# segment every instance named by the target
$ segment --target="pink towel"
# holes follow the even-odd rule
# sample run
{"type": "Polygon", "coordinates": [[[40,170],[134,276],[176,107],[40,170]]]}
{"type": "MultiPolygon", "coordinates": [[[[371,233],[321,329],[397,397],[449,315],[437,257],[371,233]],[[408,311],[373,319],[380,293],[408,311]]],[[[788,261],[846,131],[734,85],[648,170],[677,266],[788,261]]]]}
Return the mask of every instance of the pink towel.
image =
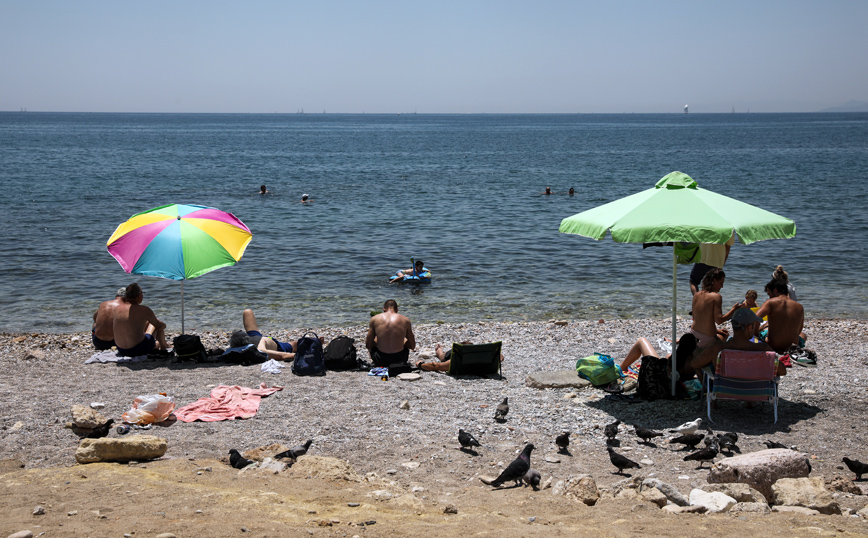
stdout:
{"type": "Polygon", "coordinates": [[[258,390],[244,387],[220,385],[212,389],[210,398],[202,398],[195,402],[174,411],[174,413],[178,420],[185,422],[191,422],[197,420],[209,422],[227,420],[239,418],[245,419],[254,417],[260,405],[261,398],[284,388],[275,386],[270,388],[263,382],[258,390]]]}

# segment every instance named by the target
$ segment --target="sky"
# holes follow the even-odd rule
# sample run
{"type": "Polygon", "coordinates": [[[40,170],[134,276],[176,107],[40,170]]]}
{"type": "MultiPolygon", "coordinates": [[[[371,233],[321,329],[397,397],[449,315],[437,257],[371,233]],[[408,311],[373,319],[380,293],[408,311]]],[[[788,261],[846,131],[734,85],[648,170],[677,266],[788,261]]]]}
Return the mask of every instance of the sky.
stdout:
{"type": "Polygon", "coordinates": [[[868,101],[868,0],[744,0],[713,1],[626,0],[600,1],[495,0],[422,2],[406,1],[282,1],[160,0],[136,1],[0,0],[0,111],[139,112],[322,113],[680,113],[687,104],[692,112],[812,112],[854,101],[868,101]]]}

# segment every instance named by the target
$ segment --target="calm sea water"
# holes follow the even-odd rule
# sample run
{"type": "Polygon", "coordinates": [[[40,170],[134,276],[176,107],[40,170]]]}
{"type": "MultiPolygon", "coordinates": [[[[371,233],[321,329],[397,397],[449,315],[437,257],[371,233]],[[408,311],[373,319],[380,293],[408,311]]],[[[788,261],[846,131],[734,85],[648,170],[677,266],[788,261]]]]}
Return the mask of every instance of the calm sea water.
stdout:
{"type": "MultiPolygon", "coordinates": [[[[557,233],[562,218],[654,185],[659,178],[676,169],[691,175],[700,186],[795,219],[798,229],[796,238],[735,245],[726,267],[725,304],[740,300],[748,288],[762,289],[775,265],[784,264],[810,317],[867,317],[865,280],[868,230],[868,114],[572,115],[260,115],[0,113],[0,185],[6,237],[0,243],[0,331],[75,331],[89,329],[91,313],[120,286],[136,280],[146,288],[146,301],[174,332],[180,330],[181,282],[126,275],[104,246],[116,226],[134,213],[171,202],[210,205],[236,214],[255,234],[241,262],[184,283],[187,331],[236,328],[243,308],[254,308],[264,327],[366,324],[368,312],[392,297],[415,322],[667,316],[671,302],[671,251],[557,233]],[[408,264],[411,256],[423,259],[434,274],[434,283],[421,287],[388,285],[387,276],[408,264]],[[316,202],[305,206],[297,202],[307,192],[316,202]],[[275,195],[255,195],[263,182],[275,195]],[[540,195],[549,186],[556,195],[540,195]]],[[[689,311],[688,266],[679,270],[679,313],[689,311]]]]}

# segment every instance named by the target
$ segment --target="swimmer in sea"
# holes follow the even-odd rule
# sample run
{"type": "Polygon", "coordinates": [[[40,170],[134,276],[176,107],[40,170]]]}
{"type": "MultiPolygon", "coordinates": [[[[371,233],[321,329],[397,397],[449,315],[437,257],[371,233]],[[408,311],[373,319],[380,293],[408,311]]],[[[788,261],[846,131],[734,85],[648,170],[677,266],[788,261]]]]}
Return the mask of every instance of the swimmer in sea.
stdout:
{"type": "Polygon", "coordinates": [[[313,202],[313,199],[308,196],[310,195],[306,194],[303,194],[301,199],[300,202],[301,203],[308,203],[313,202]]]}
{"type": "Polygon", "coordinates": [[[271,192],[266,189],[266,185],[261,185],[260,189],[258,193],[258,194],[263,195],[267,194],[271,194],[271,192]]]}
{"type": "Polygon", "coordinates": [[[575,192],[573,187],[570,187],[569,191],[568,192],[569,196],[574,196],[575,192]]]}
{"type": "Polygon", "coordinates": [[[552,193],[551,189],[550,187],[546,187],[544,192],[543,194],[547,195],[551,195],[552,193]]]}

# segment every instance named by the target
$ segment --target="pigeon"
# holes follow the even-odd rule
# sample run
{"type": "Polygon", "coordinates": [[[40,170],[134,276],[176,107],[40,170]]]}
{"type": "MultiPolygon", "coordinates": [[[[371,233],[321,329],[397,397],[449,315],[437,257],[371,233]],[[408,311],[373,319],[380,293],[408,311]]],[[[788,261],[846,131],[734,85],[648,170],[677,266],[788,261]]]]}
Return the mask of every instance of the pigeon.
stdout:
{"type": "Polygon", "coordinates": [[[782,449],[786,449],[790,448],[780,443],[771,440],[767,440],[763,442],[767,447],[769,449],[775,449],[777,448],[782,449]]]}
{"type": "Polygon", "coordinates": [[[663,435],[663,433],[649,429],[643,428],[635,425],[635,432],[638,437],[642,438],[644,443],[648,444],[653,437],[659,437],[663,435]]]}
{"type": "Polygon", "coordinates": [[[565,432],[557,436],[555,440],[555,444],[559,447],[559,452],[566,453],[568,449],[569,443],[569,438],[570,432],[566,431],[565,432]]]}
{"type": "Polygon", "coordinates": [[[717,438],[709,426],[706,429],[707,434],[704,439],[704,444],[706,448],[711,447],[713,442],[719,442],[718,438],[717,438]]]}
{"type": "Polygon", "coordinates": [[[608,446],[607,449],[611,463],[618,468],[618,474],[624,474],[623,469],[635,468],[639,469],[641,468],[639,464],[622,455],[615,452],[611,446],[608,446]]]}
{"type": "Polygon", "coordinates": [[[736,451],[737,452],[741,452],[737,446],[738,436],[735,432],[728,432],[726,433],[718,434],[717,436],[721,449],[726,448],[730,452],[736,451]]]}
{"type": "Polygon", "coordinates": [[[616,437],[618,433],[618,427],[620,424],[620,420],[616,420],[615,422],[605,425],[604,432],[608,442],[613,441],[616,437]]]}
{"type": "Polygon", "coordinates": [[[497,478],[489,484],[497,488],[504,483],[511,480],[520,483],[524,476],[530,469],[530,456],[531,452],[534,448],[533,444],[529,443],[525,447],[519,457],[509,464],[497,478]]]}
{"type": "Polygon", "coordinates": [[[854,472],[857,476],[857,480],[862,480],[862,476],[864,473],[868,473],[868,464],[863,463],[857,460],[852,460],[846,457],[845,456],[842,460],[852,472],[854,472]]]}
{"type": "Polygon", "coordinates": [[[696,433],[702,421],[701,417],[695,420],[690,422],[685,423],[678,427],[671,430],[670,429],[670,433],[677,433],[683,435],[687,435],[696,433]]]}
{"type": "Polygon", "coordinates": [[[523,480],[526,484],[531,486],[534,491],[538,491],[541,478],[541,474],[535,470],[531,469],[524,475],[523,480]]]}
{"type": "Polygon", "coordinates": [[[292,458],[296,459],[305,454],[311,445],[313,441],[309,439],[302,445],[297,446],[275,455],[273,459],[292,458]]]}
{"type": "Polygon", "coordinates": [[[229,453],[230,455],[230,464],[233,468],[238,469],[242,469],[254,463],[253,461],[245,458],[235,449],[230,449],[229,453]]]}
{"type": "Polygon", "coordinates": [[[697,468],[701,468],[706,461],[712,461],[719,454],[719,448],[716,436],[712,441],[709,447],[704,448],[692,454],[688,455],[683,458],[684,461],[699,461],[701,465],[697,468]]]}
{"type": "Polygon", "coordinates": [[[458,440],[462,448],[467,449],[474,447],[481,447],[480,443],[471,434],[467,432],[462,429],[459,429],[458,440]]]}
{"type": "Polygon", "coordinates": [[[108,436],[111,426],[115,421],[112,419],[108,419],[105,423],[93,429],[90,433],[86,435],[86,438],[90,438],[95,439],[102,438],[108,436]]]}
{"type": "Polygon", "coordinates": [[[698,444],[705,438],[705,434],[701,434],[693,433],[695,434],[684,435],[674,438],[669,441],[670,444],[680,444],[685,445],[685,448],[693,449],[698,444]]]}
{"type": "Polygon", "coordinates": [[[494,417],[496,421],[502,422],[505,421],[505,416],[509,413],[508,397],[504,397],[504,401],[497,405],[494,417]]]}

